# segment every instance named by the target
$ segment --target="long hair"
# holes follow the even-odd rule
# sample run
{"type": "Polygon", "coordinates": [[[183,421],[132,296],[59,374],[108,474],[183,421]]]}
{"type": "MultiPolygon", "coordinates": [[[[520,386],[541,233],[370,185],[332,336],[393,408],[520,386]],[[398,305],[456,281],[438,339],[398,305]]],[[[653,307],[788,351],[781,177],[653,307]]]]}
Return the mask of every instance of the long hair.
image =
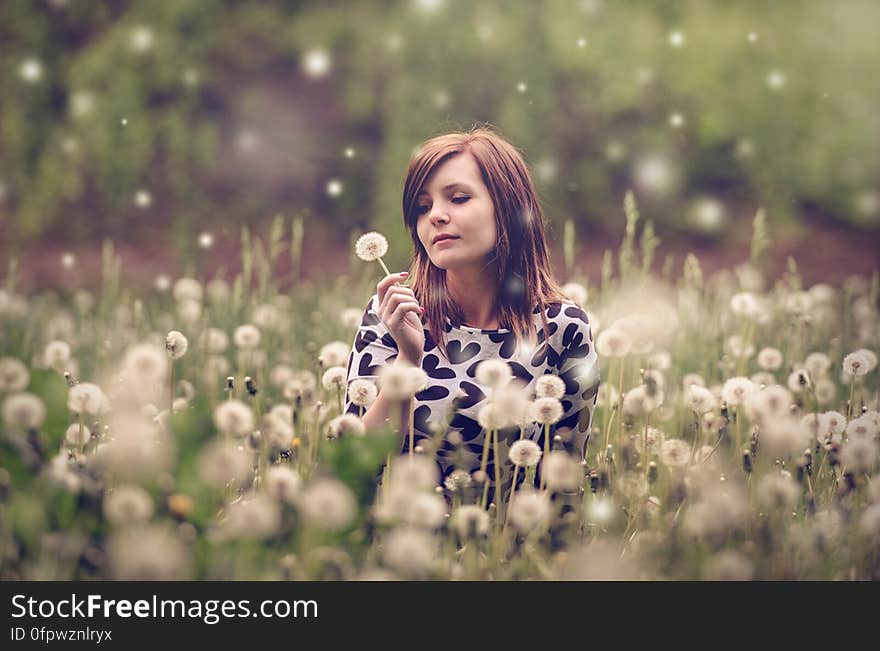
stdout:
{"type": "MultiPolygon", "coordinates": [[[[432,263],[417,234],[418,196],[431,173],[446,160],[463,152],[469,152],[476,161],[493,203],[498,239],[494,252],[498,262],[497,305],[501,327],[510,329],[519,343],[525,340],[534,346],[537,338],[533,318],[534,310],[540,314],[545,334],[548,327],[545,311],[547,303],[564,300],[565,296],[552,274],[545,236],[545,218],[526,164],[520,152],[511,144],[491,130],[481,127],[462,133],[450,133],[427,140],[412,156],[405,179],[402,203],[404,223],[409,230],[414,244],[414,251],[409,273],[410,285],[419,301],[425,308],[424,320],[432,337],[446,358],[445,316],[456,326],[464,322],[464,313],[446,289],[446,272],[432,263]]],[[[544,344],[548,346],[549,336],[545,336],[544,344]]]]}

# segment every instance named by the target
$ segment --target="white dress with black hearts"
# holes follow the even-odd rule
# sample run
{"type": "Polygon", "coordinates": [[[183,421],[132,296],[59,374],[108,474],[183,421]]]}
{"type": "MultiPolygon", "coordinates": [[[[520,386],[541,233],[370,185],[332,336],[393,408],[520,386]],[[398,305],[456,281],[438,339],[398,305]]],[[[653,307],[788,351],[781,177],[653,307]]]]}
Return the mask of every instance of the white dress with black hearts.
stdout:
{"type": "MultiPolygon", "coordinates": [[[[535,309],[533,319],[538,336],[535,351],[529,351],[523,346],[517,351],[515,334],[507,329],[486,330],[454,325],[446,318],[447,362],[427,329],[422,366],[429,378],[430,385],[414,397],[414,443],[431,436],[429,423],[443,424],[449,419],[449,430],[460,432],[462,442],[455,446],[445,437],[436,458],[444,478],[457,468],[470,472],[480,468],[484,434],[476,418],[487,395],[487,388],[479,384],[475,378],[477,365],[486,358],[507,360],[514,376],[528,383],[526,390],[534,399],[534,382],[542,374],[556,374],[565,381],[566,390],[562,400],[563,418],[550,429],[551,442],[556,434],[561,435],[563,448],[580,460],[585,456],[599,384],[597,357],[586,312],[574,303],[566,301],[546,304],[550,344],[548,348],[542,346],[545,336],[539,312],[535,309]],[[468,395],[459,401],[456,413],[449,413],[458,388],[468,395]]],[[[367,305],[357,332],[349,359],[347,382],[362,378],[377,382],[380,368],[394,361],[398,353],[396,342],[377,315],[378,297],[375,293],[367,305]]],[[[501,482],[509,482],[513,466],[508,459],[509,445],[521,437],[519,427],[499,431],[499,456],[503,461],[499,478],[501,482]]],[[[543,427],[535,423],[525,430],[525,436],[535,441],[543,449],[543,427]]],[[[494,478],[494,453],[490,448],[487,471],[490,478],[494,478]]],[[[359,410],[346,394],[345,412],[358,414],[359,410]]],[[[404,438],[403,452],[408,450],[409,436],[404,438]]]]}

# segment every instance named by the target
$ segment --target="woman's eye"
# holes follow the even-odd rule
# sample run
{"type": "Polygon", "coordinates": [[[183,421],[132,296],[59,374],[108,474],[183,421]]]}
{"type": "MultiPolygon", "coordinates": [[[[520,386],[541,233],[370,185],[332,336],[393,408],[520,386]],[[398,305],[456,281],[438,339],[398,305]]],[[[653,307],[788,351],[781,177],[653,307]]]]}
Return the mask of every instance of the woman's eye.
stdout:
{"type": "Polygon", "coordinates": [[[418,206],[416,213],[420,215],[423,214],[428,210],[428,206],[424,205],[418,206]]]}
{"type": "Polygon", "coordinates": [[[458,196],[460,197],[455,197],[451,200],[456,203],[464,203],[469,200],[469,196],[458,196]]]}

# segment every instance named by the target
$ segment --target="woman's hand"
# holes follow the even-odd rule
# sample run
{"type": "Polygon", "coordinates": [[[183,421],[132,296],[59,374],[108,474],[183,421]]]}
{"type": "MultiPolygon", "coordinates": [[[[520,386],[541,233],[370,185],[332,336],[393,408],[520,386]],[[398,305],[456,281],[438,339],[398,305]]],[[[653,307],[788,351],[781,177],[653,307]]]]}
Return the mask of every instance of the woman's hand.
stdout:
{"type": "Polygon", "coordinates": [[[388,275],[377,284],[378,304],[377,314],[397,344],[399,352],[398,358],[417,366],[421,363],[425,339],[424,329],[421,320],[422,309],[418,302],[412,289],[398,284],[406,277],[407,271],[388,275]]]}

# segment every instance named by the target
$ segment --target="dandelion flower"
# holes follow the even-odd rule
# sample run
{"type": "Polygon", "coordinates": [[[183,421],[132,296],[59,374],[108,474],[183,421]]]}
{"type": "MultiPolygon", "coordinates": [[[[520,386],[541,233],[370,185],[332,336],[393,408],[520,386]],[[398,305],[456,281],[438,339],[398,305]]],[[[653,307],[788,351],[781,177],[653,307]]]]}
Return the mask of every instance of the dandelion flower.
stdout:
{"type": "Polygon", "coordinates": [[[778,349],[770,347],[765,347],[760,350],[757,357],[757,362],[761,369],[770,371],[779,369],[783,361],[783,355],[778,349]]]}
{"type": "Polygon", "coordinates": [[[767,508],[773,510],[789,511],[796,505],[801,493],[800,487],[789,475],[776,472],[771,472],[760,480],[757,489],[758,500],[767,508]]]}
{"type": "Polygon", "coordinates": [[[599,406],[607,408],[617,404],[619,399],[619,393],[616,387],[609,383],[604,383],[599,386],[597,397],[597,403],[599,406]]]}
{"type": "Polygon", "coordinates": [[[382,367],[379,373],[379,381],[382,392],[391,400],[405,400],[413,396],[412,377],[406,365],[390,364],[382,367]]]}
{"type": "Polygon", "coordinates": [[[353,405],[367,408],[375,401],[378,391],[373,382],[362,378],[359,378],[352,381],[348,386],[349,398],[353,405]]]}
{"type": "Polygon", "coordinates": [[[39,428],[45,419],[46,413],[46,407],[42,400],[34,394],[21,392],[9,395],[4,399],[2,409],[3,423],[12,430],[22,429],[27,430],[39,428]]]}
{"type": "Polygon", "coordinates": [[[252,469],[253,465],[249,454],[236,444],[218,439],[214,441],[199,453],[198,462],[199,475],[202,480],[216,488],[223,489],[230,483],[236,486],[245,486],[252,475],[252,469]]]}
{"type": "Polygon", "coordinates": [[[877,457],[877,445],[870,439],[858,437],[854,437],[845,442],[840,453],[840,459],[847,471],[850,471],[857,475],[863,475],[871,472],[877,457]]]}
{"type": "Polygon", "coordinates": [[[19,360],[15,358],[8,357],[0,359],[0,392],[9,392],[20,391],[27,387],[30,380],[30,375],[26,366],[19,360]]]}
{"type": "Polygon", "coordinates": [[[464,505],[457,508],[453,513],[451,517],[451,524],[462,540],[470,540],[477,537],[485,536],[489,533],[490,519],[485,510],[476,505],[464,505]]]}
{"type": "Polygon", "coordinates": [[[261,338],[261,333],[256,327],[250,324],[244,324],[236,328],[233,335],[233,340],[236,346],[241,349],[250,350],[255,348],[259,345],[261,338]]]}
{"type": "Polygon", "coordinates": [[[365,433],[365,424],[359,417],[353,414],[343,414],[331,420],[327,426],[327,434],[328,438],[335,439],[341,436],[363,436],[365,433]]]}
{"type": "Polygon", "coordinates": [[[562,293],[570,300],[579,306],[583,306],[587,303],[588,293],[586,287],[580,283],[572,282],[568,282],[562,286],[562,293]]]}
{"type": "Polygon", "coordinates": [[[356,243],[355,248],[356,255],[363,260],[369,262],[378,260],[387,274],[391,274],[390,273],[381,258],[388,252],[388,242],[384,235],[377,232],[370,232],[360,236],[356,243]]]}
{"type": "Polygon", "coordinates": [[[477,415],[478,424],[485,430],[499,430],[512,425],[511,414],[500,408],[498,404],[493,402],[486,402],[480,409],[477,415]]]}
{"type": "Polygon", "coordinates": [[[671,438],[663,441],[661,446],[660,459],[664,465],[672,467],[680,467],[688,464],[690,457],[690,446],[684,441],[680,439],[671,438]]]}
{"type": "Polygon", "coordinates": [[[813,379],[817,379],[825,377],[830,369],[831,365],[831,361],[827,354],[819,352],[815,352],[808,355],[804,362],[804,367],[813,379]]]}
{"type": "Polygon", "coordinates": [[[167,334],[165,342],[165,347],[169,357],[173,360],[179,359],[183,357],[187,351],[188,347],[188,340],[181,332],[173,330],[167,334]]]}
{"type": "Polygon", "coordinates": [[[335,341],[327,344],[322,347],[319,353],[318,358],[323,367],[340,366],[346,365],[350,354],[350,346],[340,341],[335,341]]]}
{"type": "Polygon", "coordinates": [[[343,483],[334,479],[317,479],[309,484],[302,492],[297,502],[297,507],[306,524],[327,531],[341,531],[350,525],[357,513],[357,503],[351,490],[343,483]]]}
{"type": "Polygon", "coordinates": [[[815,383],[814,392],[817,400],[820,405],[828,405],[835,399],[837,392],[837,388],[833,381],[826,378],[821,378],[815,383]]]}
{"type": "Polygon", "coordinates": [[[549,524],[551,513],[550,501],[546,493],[527,489],[523,489],[515,493],[511,501],[509,515],[510,523],[524,536],[535,530],[542,530],[549,524]]]}
{"type": "Polygon", "coordinates": [[[545,479],[548,490],[556,492],[569,492],[577,490],[583,483],[583,473],[578,463],[566,452],[557,450],[550,452],[542,462],[541,471],[545,479]]]}
{"type": "Polygon", "coordinates": [[[496,359],[488,359],[479,363],[476,370],[476,380],[483,385],[493,388],[499,388],[503,387],[510,382],[513,376],[510,366],[505,361],[496,359]]]}
{"type": "Polygon", "coordinates": [[[872,439],[880,434],[880,425],[872,418],[866,414],[863,415],[850,421],[847,425],[845,431],[848,437],[853,438],[857,438],[872,439]]]}
{"type": "Polygon", "coordinates": [[[425,371],[421,367],[415,366],[406,367],[409,374],[410,383],[410,388],[414,395],[427,388],[429,383],[429,377],[425,371]]]}
{"type": "Polygon", "coordinates": [[[281,511],[277,502],[266,495],[257,495],[234,502],[229,506],[225,519],[221,524],[221,539],[231,539],[264,540],[277,534],[281,526],[281,511]]]}
{"type": "Polygon", "coordinates": [[[201,283],[192,278],[185,277],[178,280],[174,283],[172,292],[174,297],[177,302],[182,302],[186,300],[191,300],[201,303],[203,296],[203,289],[201,283]]]}
{"type": "Polygon", "coordinates": [[[69,410],[75,414],[87,413],[93,415],[101,414],[109,408],[108,401],[103,391],[97,385],[90,383],[80,383],[71,388],[68,395],[67,405],[69,410]]]}
{"type": "Polygon", "coordinates": [[[122,363],[122,374],[129,386],[150,386],[164,382],[168,369],[168,361],[167,356],[160,347],[152,344],[145,343],[133,346],[127,350],[122,363]]]}
{"type": "Polygon", "coordinates": [[[789,374],[786,383],[790,390],[795,393],[801,393],[810,386],[810,381],[809,374],[804,369],[798,369],[789,374]]]}
{"type": "Polygon", "coordinates": [[[44,353],[44,359],[47,366],[62,371],[70,360],[71,354],[71,350],[70,346],[66,341],[55,340],[47,344],[44,353]]]}
{"type": "Polygon", "coordinates": [[[722,398],[731,406],[736,406],[743,405],[755,391],[757,387],[747,378],[743,377],[735,377],[727,380],[723,386],[722,391],[722,398]]]}
{"type": "Polygon", "coordinates": [[[186,580],[192,578],[193,566],[193,554],[189,547],[167,527],[160,524],[122,528],[110,537],[107,544],[107,557],[112,578],[118,580],[150,581],[186,580]]]}
{"type": "Polygon", "coordinates": [[[565,394],[565,382],[558,376],[551,374],[544,374],[537,379],[535,383],[535,389],[536,397],[540,398],[547,397],[561,400],[565,394]]]}
{"type": "Polygon", "coordinates": [[[542,397],[535,400],[532,407],[532,418],[538,423],[551,425],[559,421],[563,415],[563,408],[561,403],[558,399],[549,397],[542,397]]]}
{"type": "Polygon", "coordinates": [[[596,349],[600,355],[607,357],[623,357],[628,354],[632,345],[632,340],[629,334],[620,329],[611,327],[605,330],[600,333],[596,341],[596,349]]]}
{"type": "Polygon", "coordinates": [[[218,430],[227,435],[236,436],[244,436],[252,432],[254,428],[254,417],[251,408],[247,405],[239,400],[228,400],[219,404],[215,409],[213,415],[213,420],[218,430]]]}
{"type": "Polygon", "coordinates": [[[528,439],[522,439],[514,442],[510,447],[508,455],[510,460],[515,466],[522,467],[532,467],[537,465],[542,455],[541,449],[535,442],[528,439]]]}
{"type": "Polygon", "coordinates": [[[402,455],[393,459],[389,467],[390,480],[389,485],[393,487],[400,486],[406,487],[411,491],[422,491],[433,490],[437,485],[439,477],[437,464],[432,459],[418,455],[402,455]]]}
{"type": "Polygon", "coordinates": [[[861,377],[867,374],[871,369],[871,358],[864,354],[864,350],[860,350],[849,354],[844,357],[842,365],[843,371],[853,377],[861,377]]]}
{"type": "Polygon", "coordinates": [[[117,487],[109,492],[104,501],[104,512],[108,520],[117,525],[138,523],[147,521],[152,517],[154,510],[153,501],[148,492],[139,486],[123,485],[117,487]]]}
{"type": "Polygon", "coordinates": [[[84,445],[91,439],[91,432],[87,426],[74,423],[69,425],[65,433],[65,439],[69,445],[76,446],[84,445]]]}
{"type": "Polygon", "coordinates": [[[402,575],[410,577],[426,577],[431,571],[437,561],[437,541],[434,536],[426,532],[415,529],[394,529],[383,541],[382,557],[385,564],[402,575]]]}
{"type": "Polygon", "coordinates": [[[862,349],[855,351],[855,354],[858,354],[865,358],[867,362],[867,372],[874,370],[878,364],[878,358],[876,354],[872,351],[868,349],[862,349]]]}
{"type": "Polygon", "coordinates": [[[770,419],[786,417],[789,413],[793,398],[791,393],[783,387],[775,384],[750,394],[745,404],[747,413],[751,418],[765,422],[770,419]]]}
{"type": "Polygon", "coordinates": [[[268,445],[275,450],[287,450],[291,447],[295,434],[291,421],[292,419],[292,411],[290,407],[286,405],[278,405],[269,413],[264,416],[261,426],[261,433],[268,445]]]}
{"type": "Polygon", "coordinates": [[[713,410],[716,406],[717,402],[712,392],[704,387],[695,385],[691,385],[686,391],[685,396],[685,401],[687,405],[691,410],[700,415],[713,410]]]}
{"type": "Polygon", "coordinates": [[[443,498],[434,493],[423,492],[412,495],[408,501],[404,521],[409,524],[427,530],[435,530],[442,526],[446,519],[447,511],[447,504],[443,498]]]}
{"type": "Polygon", "coordinates": [[[325,371],[322,377],[322,384],[325,389],[329,391],[333,391],[345,386],[346,382],[347,370],[340,366],[334,366],[325,371]]]}
{"type": "Polygon", "coordinates": [[[726,550],[713,557],[707,562],[704,575],[706,579],[716,581],[750,581],[753,579],[754,569],[751,561],[740,553],[732,550],[726,550]]]}
{"type": "Polygon", "coordinates": [[[821,417],[820,433],[836,437],[840,437],[845,430],[847,422],[845,416],[839,412],[835,411],[826,411],[821,417]]]}
{"type": "Polygon", "coordinates": [[[267,494],[280,501],[290,504],[294,504],[301,490],[302,484],[302,478],[296,471],[287,465],[273,465],[267,471],[266,476],[265,487],[267,494]]]}

